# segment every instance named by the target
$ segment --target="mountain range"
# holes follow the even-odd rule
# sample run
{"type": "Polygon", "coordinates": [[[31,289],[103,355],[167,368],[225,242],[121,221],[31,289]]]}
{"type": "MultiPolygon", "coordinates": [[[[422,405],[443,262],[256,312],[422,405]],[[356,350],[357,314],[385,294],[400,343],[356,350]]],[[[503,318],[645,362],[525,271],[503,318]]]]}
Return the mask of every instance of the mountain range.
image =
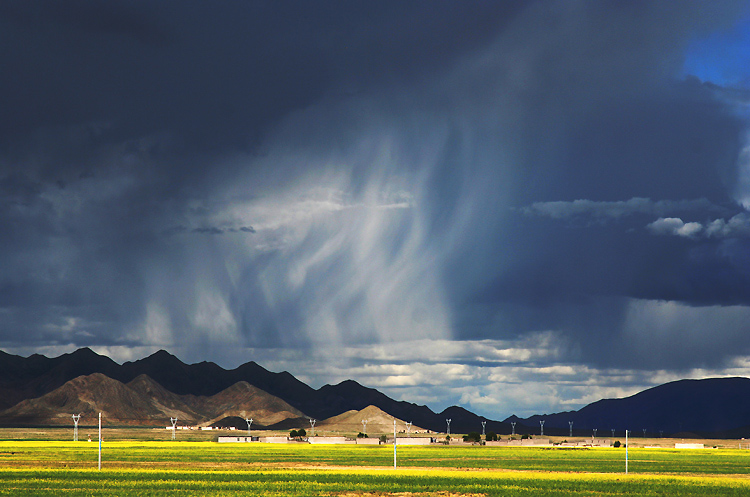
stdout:
{"type": "Polygon", "coordinates": [[[591,436],[593,428],[599,430],[599,436],[609,436],[611,428],[621,437],[625,428],[640,435],[644,428],[649,435],[731,438],[750,437],[750,378],[719,378],[677,381],[654,387],[625,398],[600,400],[575,411],[539,415],[523,418],[512,416],[501,422],[479,416],[461,407],[452,406],[437,414],[426,406],[392,399],[380,392],[351,380],[315,389],[298,380],[288,372],[274,373],[251,361],[229,371],[211,362],[187,364],[163,350],[139,360],[120,364],[87,348],[53,358],[35,354],[26,358],[0,351],[0,425],[37,425],[69,423],[71,414],[91,414],[100,411],[124,424],[163,424],[171,416],[190,423],[243,425],[246,416],[254,419],[254,427],[282,428],[305,426],[308,418],[318,419],[322,428],[328,423],[349,423],[355,432],[370,406],[401,420],[412,422],[414,426],[440,433],[446,431],[446,419],[451,419],[451,433],[481,432],[483,421],[487,432],[509,434],[513,422],[517,434],[539,434],[541,420],[547,435],[569,435],[571,421],[575,436],[591,436]]]}
{"type": "Polygon", "coordinates": [[[597,429],[599,436],[609,436],[613,428],[618,436],[624,436],[625,428],[640,436],[646,429],[646,435],[654,436],[665,435],[693,435],[720,438],[746,438],[750,436],[750,379],[741,377],[693,380],[679,380],[654,387],[625,398],[600,400],[575,411],[519,418],[512,416],[504,421],[519,423],[536,433],[540,432],[540,421],[544,421],[544,432],[548,434],[568,435],[570,428],[569,422],[573,422],[574,434],[591,435],[593,429],[597,429]]]}
{"type": "Polygon", "coordinates": [[[177,418],[181,424],[199,424],[212,425],[231,416],[241,419],[244,428],[246,417],[252,417],[258,427],[270,426],[289,419],[307,422],[303,414],[282,400],[242,381],[212,396],[178,395],[168,391],[144,373],[126,384],[98,373],[73,378],[56,389],[37,398],[27,399],[0,413],[0,423],[21,425],[70,424],[72,414],[80,414],[85,423],[90,423],[101,413],[109,423],[140,425],[166,425],[169,418],[177,418]]]}
{"type": "MultiPolygon", "coordinates": [[[[26,358],[0,351],[0,410],[0,424],[31,424],[31,418],[19,410],[33,404],[31,400],[51,393],[78,377],[98,373],[131,389],[138,384],[137,379],[144,375],[157,386],[150,387],[157,392],[159,388],[176,397],[170,397],[176,411],[184,412],[184,419],[203,419],[211,413],[203,409],[196,411],[189,401],[190,396],[210,398],[226,390],[240,382],[244,382],[286,403],[297,412],[321,421],[349,411],[359,411],[373,405],[395,417],[433,431],[445,431],[447,418],[452,419],[451,428],[453,432],[481,431],[481,422],[485,421],[487,430],[499,433],[509,431],[510,425],[482,417],[460,407],[452,406],[440,413],[435,413],[426,406],[392,399],[380,392],[351,380],[315,389],[298,380],[288,372],[274,373],[251,361],[228,371],[212,362],[185,364],[173,355],[161,350],[143,359],[120,364],[87,348],[83,348],[51,359],[36,353],[26,358]],[[193,409],[192,413],[177,404],[178,400],[193,409]]],[[[113,393],[123,393],[110,385],[113,393]]]]}

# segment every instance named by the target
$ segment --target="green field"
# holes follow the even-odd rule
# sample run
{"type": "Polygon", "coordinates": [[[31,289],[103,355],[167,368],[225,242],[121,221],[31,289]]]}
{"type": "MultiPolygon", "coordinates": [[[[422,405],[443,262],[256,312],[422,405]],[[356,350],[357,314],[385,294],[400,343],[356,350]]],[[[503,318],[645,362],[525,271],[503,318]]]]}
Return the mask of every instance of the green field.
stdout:
{"type": "Polygon", "coordinates": [[[98,446],[96,442],[22,441],[0,441],[0,495],[152,495],[156,494],[333,496],[378,495],[445,495],[750,495],[750,451],[726,449],[712,450],[629,449],[629,475],[624,475],[625,449],[604,448],[579,449],[461,446],[405,446],[398,449],[398,470],[393,470],[393,446],[329,446],[298,444],[219,444],[215,442],[159,441],[110,441],[103,444],[102,471],[97,470],[98,446]]]}

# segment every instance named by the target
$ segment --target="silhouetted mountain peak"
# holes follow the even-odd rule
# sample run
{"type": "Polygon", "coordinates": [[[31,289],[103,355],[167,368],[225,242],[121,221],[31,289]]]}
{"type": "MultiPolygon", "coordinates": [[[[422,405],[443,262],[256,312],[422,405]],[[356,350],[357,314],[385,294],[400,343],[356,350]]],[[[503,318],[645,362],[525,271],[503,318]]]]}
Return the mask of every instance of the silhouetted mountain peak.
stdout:
{"type": "Polygon", "coordinates": [[[101,357],[94,351],[88,347],[82,347],[72,352],[67,354],[63,354],[63,356],[76,357],[101,357]]]}
{"type": "Polygon", "coordinates": [[[97,354],[97,353],[88,347],[84,347],[73,352],[62,355],[52,360],[57,364],[67,367],[74,364],[79,367],[89,365],[88,367],[95,368],[99,365],[115,365],[116,363],[106,356],[97,354]]]}
{"type": "Polygon", "coordinates": [[[184,364],[179,358],[163,349],[161,349],[141,360],[136,362],[146,362],[168,364],[173,363],[177,363],[184,364]]]}
{"type": "Polygon", "coordinates": [[[478,416],[464,408],[459,406],[450,406],[440,413],[441,416],[460,416],[467,415],[478,416]]]}

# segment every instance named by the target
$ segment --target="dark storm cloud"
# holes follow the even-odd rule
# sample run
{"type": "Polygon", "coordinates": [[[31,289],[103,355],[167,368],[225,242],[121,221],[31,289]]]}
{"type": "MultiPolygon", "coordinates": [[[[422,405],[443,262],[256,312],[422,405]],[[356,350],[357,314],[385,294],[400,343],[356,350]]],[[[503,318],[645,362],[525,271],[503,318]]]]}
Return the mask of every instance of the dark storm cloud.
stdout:
{"type": "Polygon", "coordinates": [[[200,228],[195,228],[191,231],[194,233],[209,234],[215,235],[218,234],[223,234],[224,230],[221,229],[216,227],[202,227],[200,228]]]}
{"type": "MultiPolygon", "coordinates": [[[[76,287],[123,273],[144,285],[153,264],[167,279],[171,269],[159,253],[167,249],[153,233],[178,233],[181,225],[197,234],[216,234],[234,229],[250,234],[256,230],[248,225],[212,226],[203,219],[218,207],[207,197],[234,179],[234,168],[214,157],[257,148],[261,135],[279,119],[328,95],[358,92],[390,80],[412,80],[426,77],[448,61],[492,37],[495,30],[520,9],[519,4],[457,6],[449,2],[356,4],[337,2],[315,5],[304,2],[212,2],[77,2],[4,2],[0,10],[3,68],[7,77],[0,80],[0,142],[3,150],[1,175],[6,209],[1,224],[14,241],[4,246],[13,260],[36,268],[25,277],[6,269],[6,286],[21,287],[51,305],[88,290],[76,287]],[[89,280],[80,278],[86,264],[101,265],[102,272],[92,271],[89,280]],[[46,282],[55,283],[54,297],[44,290],[46,282]]],[[[127,291],[116,299],[134,312],[130,320],[141,319],[140,301],[127,291]]],[[[191,250],[182,249],[173,256],[191,259],[191,250]]]]}
{"type": "Polygon", "coordinates": [[[318,4],[303,2],[187,2],[100,2],[79,0],[71,2],[5,1],[0,16],[3,27],[4,73],[17,76],[3,79],[0,89],[5,118],[0,124],[2,134],[24,143],[41,130],[90,122],[105,122],[107,129],[81,146],[90,147],[98,142],[134,138],[156,133],[170,133],[179,149],[215,150],[254,147],[266,127],[293,110],[307,106],[330,91],[358,91],[388,78],[419,78],[490,36],[497,25],[519,8],[510,2],[498,7],[476,3],[460,7],[448,2],[434,4],[389,2],[369,3],[329,2],[318,4]]]}
{"type": "Polygon", "coordinates": [[[646,214],[663,216],[670,213],[689,211],[707,212],[724,210],[719,207],[713,205],[705,199],[682,201],[672,201],[662,200],[655,202],[647,198],[634,198],[625,201],[598,202],[590,200],[558,201],[546,202],[535,202],[531,206],[521,209],[524,214],[546,216],[555,219],[562,219],[580,217],[590,217],[598,220],[611,219],[616,219],[636,214],[646,214]]]}
{"type": "MultiPolygon", "coordinates": [[[[185,360],[241,361],[247,347],[323,350],[397,343],[407,338],[446,345],[452,340],[514,344],[485,364],[562,362],[674,369],[722,364],[750,351],[742,342],[750,296],[750,265],[746,256],[748,198],[746,92],[682,76],[685,51],[696,39],[730,27],[747,12],[745,3],[665,2],[98,2],[79,0],[68,2],[9,1],[0,5],[0,62],[5,76],[0,82],[0,226],[4,242],[0,250],[0,344],[91,345],[112,348],[183,347],[185,360]],[[684,336],[671,355],[659,352],[684,336]]],[[[389,354],[364,352],[362,367],[389,354]]],[[[457,367],[455,381],[472,381],[457,367]]],[[[467,369],[482,363],[460,356],[467,369]]]]}
{"type": "MultiPolygon", "coordinates": [[[[703,340],[687,339],[681,352],[666,359],[624,347],[634,310],[642,300],[675,301],[687,306],[748,305],[748,272],[728,254],[726,246],[715,242],[696,244],[653,237],[644,227],[669,212],[685,214],[702,222],[742,210],[734,196],[746,123],[736,115],[734,106],[716,98],[713,89],[690,80],[659,79],[659,71],[674,63],[670,49],[680,46],[686,18],[675,17],[671,41],[650,21],[663,20],[657,11],[634,23],[632,17],[618,17],[606,3],[580,13],[582,32],[571,40],[540,32],[541,39],[549,35],[561,45],[545,47],[540,58],[549,65],[537,68],[545,77],[530,77],[527,85],[517,91],[523,97],[533,90],[533,103],[521,109],[518,122],[529,127],[513,130],[522,151],[515,165],[521,178],[511,201],[524,212],[547,216],[553,220],[510,216],[501,228],[462,252],[455,269],[455,282],[467,269],[466,259],[483,261],[482,272],[469,280],[475,289],[457,286],[454,298],[468,297],[457,313],[459,336],[484,337],[491,328],[498,337],[544,329],[561,330],[574,342],[585,360],[603,364],[676,367],[721,362],[725,355],[702,356],[703,340]],[[609,53],[628,53],[625,59],[598,57],[598,48],[609,53]],[[657,46],[666,49],[656,61],[657,46]],[[584,224],[568,222],[584,217],[584,224]]],[[[739,338],[744,326],[728,318],[726,333],[717,334],[704,322],[683,333],[711,338],[713,349],[747,351],[739,338]]],[[[642,320],[642,326],[654,326],[661,318],[654,312],[654,323],[642,320]]]]}
{"type": "MultiPolygon", "coordinates": [[[[255,230],[251,227],[243,226],[239,228],[222,228],[214,226],[209,227],[197,227],[192,229],[191,233],[215,235],[218,235],[226,233],[235,233],[239,232],[244,233],[255,233],[255,230]]],[[[171,234],[185,232],[187,228],[180,226],[167,231],[171,234]]]]}
{"type": "Polygon", "coordinates": [[[41,190],[39,183],[32,180],[22,173],[11,173],[0,180],[0,191],[3,196],[3,203],[8,204],[18,204],[25,205],[33,201],[34,198],[38,196],[41,190]]]}
{"type": "Polygon", "coordinates": [[[66,26],[72,29],[84,32],[118,34],[148,43],[158,44],[164,41],[166,35],[152,21],[153,12],[148,12],[152,16],[144,15],[144,10],[149,8],[147,2],[111,2],[103,3],[86,0],[35,2],[24,2],[11,0],[3,3],[0,12],[3,17],[24,24],[35,24],[42,28],[54,25],[66,26]]]}

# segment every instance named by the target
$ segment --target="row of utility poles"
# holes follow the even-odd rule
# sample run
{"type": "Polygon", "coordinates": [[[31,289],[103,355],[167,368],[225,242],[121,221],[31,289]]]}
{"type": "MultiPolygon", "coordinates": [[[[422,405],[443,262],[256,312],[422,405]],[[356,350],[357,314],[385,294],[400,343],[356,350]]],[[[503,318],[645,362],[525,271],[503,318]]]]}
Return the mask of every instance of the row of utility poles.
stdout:
{"type": "MultiPolygon", "coordinates": [[[[102,458],[102,417],[100,412],[98,416],[98,432],[99,436],[98,445],[98,469],[101,470],[102,458]]],[[[397,430],[396,421],[395,417],[393,421],[394,431],[393,443],[394,449],[393,464],[395,470],[397,467],[397,430]]],[[[625,430],[625,473],[628,474],[628,442],[629,430],[625,430]]],[[[73,440],[78,442],[78,424],[81,414],[71,416],[74,423],[74,433],[73,440]]],[[[174,417],[170,417],[172,428],[172,440],[176,439],[176,425],[178,418],[174,417]]],[[[248,437],[251,437],[251,430],[252,418],[244,418],[248,426],[248,437]]],[[[309,418],[313,437],[316,419],[309,418]]],[[[450,427],[451,419],[446,419],[447,427],[447,435],[450,435],[450,427]]],[[[486,421],[482,421],[482,435],[485,436],[486,421]]],[[[540,421],[540,433],[543,437],[543,432],[544,420],[540,421]]],[[[365,433],[368,420],[362,420],[363,428],[365,433]]],[[[515,435],[515,422],[511,422],[512,430],[512,434],[515,435]]],[[[407,432],[409,432],[413,423],[407,422],[407,432]]],[[[571,437],[572,435],[573,421],[569,422],[571,437]]],[[[593,436],[596,437],[597,429],[593,429],[593,436]]],[[[644,437],[646,436],[646,429],[643,429],[644,437]]],[[[612,429],[613,437],[615,430],[612,429]]]]}

